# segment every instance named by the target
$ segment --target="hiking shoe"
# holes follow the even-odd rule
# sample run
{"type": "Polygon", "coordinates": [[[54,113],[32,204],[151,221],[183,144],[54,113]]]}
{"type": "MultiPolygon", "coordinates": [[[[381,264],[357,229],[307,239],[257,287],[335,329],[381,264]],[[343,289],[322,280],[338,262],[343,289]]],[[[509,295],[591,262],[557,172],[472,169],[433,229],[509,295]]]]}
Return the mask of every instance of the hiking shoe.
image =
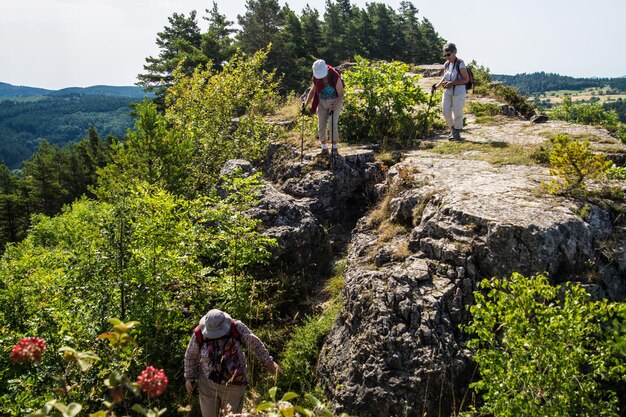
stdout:
{"type": "Polygon", "coordinates": [[[333,148],[331,151],[331,155],[332,157],[336,157],[340,156],[338,152],[338,149],[337,148],[333,148]]]}
{"type": "Polygon", "coordinates": [[[450,133],[447,138],[450,140],[453,140],[454,139],[454,135],[455,129],[451,129],[450,133]]]}
{"type": "Polygon", "coordinates": [[[460,135],[461,130],[459,129],[453,129],[452,135],[452,139],[455,140],[462,140],[461,136],[460,135]]]}
{"type": "Polygon", "coordinates": [[[321,157],[327,157],[329,154],[328,149],[322,149],[319,155],[321,157]]]}

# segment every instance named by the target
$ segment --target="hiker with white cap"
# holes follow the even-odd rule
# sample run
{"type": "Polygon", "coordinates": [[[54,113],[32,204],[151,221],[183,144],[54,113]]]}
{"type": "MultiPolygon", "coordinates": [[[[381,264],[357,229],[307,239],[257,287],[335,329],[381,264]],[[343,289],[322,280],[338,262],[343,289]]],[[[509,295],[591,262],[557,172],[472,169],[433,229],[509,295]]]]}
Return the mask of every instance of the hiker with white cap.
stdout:
{"type": "Polygon", "coordinates": [[[303,111],[312,100],[311,113],[317,112],[318,120],[318,134],[322,147],[321,156],[328,156],[327,135],[326,131],[329,117],[331,121],[331,150],[334,155],[338,154],[337,143],[339,139],[338,120],[342,107],[344,95],[343,81],[339,72],[331,66],[326,64],[324,60],[318,59],[312,66],[313,74],[312,81],[313,85],[310,92],[302,106],[303,111]]]}
{"type": "Polygon", "coordinates": [[[242,348],[242,344],[246,346],[266,368],[270,373],[279,374],[281,370],[259,338],[253,334],[249,328],[239,320],[233,320],[229,314],[213,308],[200,320],[199,324],[195,329],[187,348],[184,359],[184,372],[186,391],[192,396],[197,380],[199,389],[200,408],[203,417],[218,417],[223,411],[225,415],[227,410],[234,413],[241,412],[245,393],[246,377],[246,360],[242,348]]]}

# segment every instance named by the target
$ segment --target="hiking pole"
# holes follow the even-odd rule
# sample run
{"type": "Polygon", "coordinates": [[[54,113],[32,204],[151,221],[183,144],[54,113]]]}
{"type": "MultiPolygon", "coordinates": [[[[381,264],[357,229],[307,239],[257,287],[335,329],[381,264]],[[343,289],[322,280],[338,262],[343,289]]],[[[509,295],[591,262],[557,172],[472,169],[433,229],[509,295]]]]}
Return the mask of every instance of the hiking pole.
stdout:
{"type": "Polygon", "coordinates": [[[428,122],[428,118],[430,110],[432,106],[433,102],[434,93],[436,89],[436,84],[434,84],[431,88],[431,93],[424,121],[423,128],[423,136],[425,137],[427,132],[428,122]]]}
{"type": "Polygon", "coordinates": [[[301,116],[302,120],[301,135],[301,149],[300,162],[302,165],[303,161],[303,157],[304,139],[304,132],[305,116],[304,111],[305,113],[305,104],[303,101],[302,105],[301,116]]]}
{"type": "Polygon", "coordinates": [[[301,130],[301,150],[300,161],[301,165],[303,163],[304,143],[304,128],[305,120],[306,104],[306,100],[310,91],[310,89],[306,89],[303,95],[300,96],[301,106],[302,125],[301,130]]]}
{"type": "Polygon", "coordinates": [[[334,168],[334,151],[333,146],[335,145],[334,140],[334,110],[330,110],[329,113],[331,121],[330,126],[331,146],[330,154],[331,168],[334,168]]]}

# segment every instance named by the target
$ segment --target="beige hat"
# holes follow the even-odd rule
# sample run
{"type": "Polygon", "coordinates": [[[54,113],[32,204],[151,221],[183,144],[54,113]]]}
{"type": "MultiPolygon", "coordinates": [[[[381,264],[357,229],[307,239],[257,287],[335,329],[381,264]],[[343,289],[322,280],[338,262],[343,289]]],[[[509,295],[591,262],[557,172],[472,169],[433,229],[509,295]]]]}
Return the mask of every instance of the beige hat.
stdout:
{"type": "Polygon", "coordinates": [[[326,64],[324,60],[320,59],[316,61],[315,61],[312,67],[313,71],[313,76],[318,79],[321,79],[325,77],[328,73],[327,65],[326,64]]]}
{"type": "Polygon", "coordinates": [[[225,335],[230,331],[232,319],[230,315],[217,309],[211,309],[206,315],[202,317],[199,323],[202,334],[205,338],[214,339],[219,338],[225,335]]]}

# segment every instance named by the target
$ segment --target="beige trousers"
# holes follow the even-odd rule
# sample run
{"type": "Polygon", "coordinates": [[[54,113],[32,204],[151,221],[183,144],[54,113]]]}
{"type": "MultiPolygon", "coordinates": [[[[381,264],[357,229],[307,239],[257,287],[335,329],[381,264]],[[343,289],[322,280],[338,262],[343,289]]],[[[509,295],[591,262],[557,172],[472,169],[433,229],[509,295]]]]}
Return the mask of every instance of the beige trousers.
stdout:
{"type": "Polygon", "coordinates": [[[442,112],[447,125],[450,128],[459,129],[459,130],[463,129],[463,110],[466,97],[466,93],[459,94],[455,95],[444,92],[442,103],[442,112]]]}
{"type": "MultiPolygon", "coordinates": [[[[318,135],[321,143],[327,143],[327,125],[330,118],[329,113],[330,106],[334,104],[339,99],[329,99],[327,100],[320,100],[317,110],[318,122],[318,135]]],[[[331,138],[333,143],[337,143],[339,140],[338,121],[342,108],[342,103],[335,107],[332,119],[332,134],[331,138]]]]}
{"type": "Polygon", "coordinates": [[[240,413],[242,409],[245,392],[245,385],[218,384],[208,379],[201,374],[198,382],[199,390],[199,399],[201,411],[203,417],[218,417],[227,413],[227,406],[230,405],[230,412],[236,413],[240,413]]]}

